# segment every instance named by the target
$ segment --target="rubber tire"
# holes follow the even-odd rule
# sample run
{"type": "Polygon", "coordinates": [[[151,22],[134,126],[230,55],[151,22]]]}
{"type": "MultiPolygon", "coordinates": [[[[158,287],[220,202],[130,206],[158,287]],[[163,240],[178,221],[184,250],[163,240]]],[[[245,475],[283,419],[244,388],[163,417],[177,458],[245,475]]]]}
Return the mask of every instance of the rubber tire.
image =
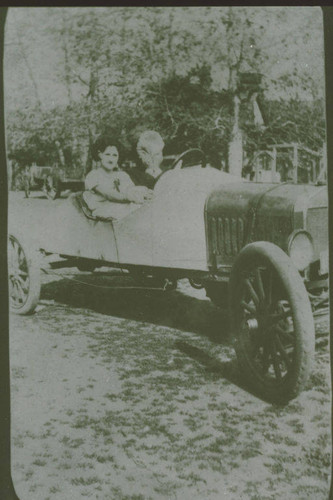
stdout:
{"type": "Polygon", "coordinates": [[[189,282],[192,287],[193,288],[199,290],[199,289],[203,289],[204,287],[205,286],[198,282],[197,282],[193,279],[192,278],[188,278],[188,280],[189,282]]]}
{"type": "Polygon", "coordinates": [[[234,346],[240,367],[249,383],[253,384],[256,393],[274,403],[285,404],[299,394],[304,388],[310,374],[314,358],[315,348],[315,334],[314,321],[310,301],[304,284],[295,266],[287,254],[274,244],[267,242],[255,242],[244,247],[237,257],[232,270],[229,285],[229,296],[230,322],[235,342],[234,346]],[[283,284],[287,294],[293,317],[295,341],[295,353],[293,366],[280,385],[265,384],[263,379],[249,362],[246,354],[243,350],[240,340],[241,333],[237,324],[237,319],[239,320],[238,296],[242,279],[242,274],[246,269],[250,269],[254,263],[270,264],[278,274],[283,284]]]}
{"type": "Polygon", "coordinates": [[[8,238],[14,238],[21,247],[26,257],[29,279],[29,287],[27,299],[21,307],[13,307],[9,296],[10,311],[16,314],[21,315],[28,315],[33,313],[39,301],[40,296],[41,284],[40,261],[38,252],[36,250],[32,250],[29,245],[24,244],[20,236],[19,236],[12,233],[8,235],[8,238]]]}

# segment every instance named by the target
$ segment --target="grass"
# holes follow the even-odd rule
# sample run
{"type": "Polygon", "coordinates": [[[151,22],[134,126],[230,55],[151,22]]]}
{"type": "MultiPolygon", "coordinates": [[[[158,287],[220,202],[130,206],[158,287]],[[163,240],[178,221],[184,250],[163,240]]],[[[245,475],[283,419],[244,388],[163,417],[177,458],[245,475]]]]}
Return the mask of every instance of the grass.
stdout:
{"type": "Polygon", "coordinates": [[[304,432],[304,423],[302,422],[297,418],[292,418],[286,422],[291,428],[295,434],[303,434],[304,432]]]}
{"type": "Polygon", "coordinates": [[[308,484],[299,484],[301,485],[297,485],[294,489],[295,498],[299,498],[320,499],[324,499],[328,498],[327,494],[328,496],[327,488],[308,484]]]}
{"type": "Polygon", "coordinates": [[[284,438],[283,436],[283,441],[288,447],[292,446],[293,447],[298,446],[299,443],[298,442],[295,438],[289,436],[285,436],[284,438]]]}
{"type": "Polygon", "coordinates": [[[76,486],[86,486],[101,482],[100,481],[100,479],[96,476],[92,476],[84,477],[80,476],[75,478],[73,478],[70,483],[76,486]]]}
{"type": "Polygon", "coordinates": [[[11,370],[11,375],[13,379],[21,379],[25,377],[26,377],[26,369],[22,367],[13,367],[11,370]]]}
{"type": "Polygon", "coordinates": [[[72,470],[72,464],[70,463],[65,462],[61,462],[57,467],[57,469],[62,471],[64,470],[68,470],[68,471],[72,470]]]}
{"type": "Polygon", "coordinates": [[[34,470],[27,470],[29,471],[25,472],[25,479],[28,480],[34,475],[34,470]]]}
{"type": "Polygon", "coordinates": [[[262,455],[262,446],[260,441],[253,441],[253,442],[245,446],[241,451],[241,458],[244,460],[255,457],[259,455],[262,455]]]}
{"type": "Polygon", "coordinates": [[[53,486],[51,487],[50,487],[49,491],[51,494],[55,494],[61,491],[61,489],[59,487],[53,486]]]}
{"type": "MultiPolygon", "coordinates": [[[[329,400],[325,391],[328,356],[327,346],[319,349],[309,390],[284,408],[264,403],[238,387],[236,381],[225,379],[221,364],[233,357],[229,344],[215,344],[204,331],[183,330],[172,325],[164,325],[163,300],[177,309],[182,298],[148,296],[146,301],[139,297],[148,312],[143,314],[145,321],[121,316],[121,312],[130,316],[133,304],[130,294],[109,292],[95,298],[79,287],[62,283],[46,292],[65,302],[65,307],[52,306],[52,311],[46,307],[34,316],[35,338],[28,324],[29,318],[15,318],[15,331],[28,333],[30,345],[41,346],[47,352],[48,340],[54,346],[56,334],[58,347],[50,356],[63,347],[69,359],[61,362],[68,372],[60,369],[59,382],[69,393],[51,415],[45,409],[42,436],[30,422],[25,422],[27,432],[16,425],[14,414],[13,443],[18,481],[29,488],[34,482],[34,473],[54,471],[62,481],[59,492],[39,486],[29,499],[51,497],[62,492],[63,485],[84,497],[124,500],[161,500],[169,498],[219,498],[221,481],[225,486],[225,498],[235,500],[239,498],[259,500],[314,498],[318,500],[326,499],[330,458],[326,445],[330,440],[329,400]],[[41,454],[47,445],[52,455],[46,461],[41,454]],[[158,310],[162,316],[154,322],[149,322],[150,314],[158,317],[158,310]],[[38,336],[38,328],[48,331],[47,335],[38,336]],[[28,450],[32,458],[30,464],[24,453],[28,450]],[[32,459],[41,464],[32,469],[32,459]]],[[[25,371],[17,372],[17,378],[26,384],[25,371]]],[[[45,380],[34,387],[32,381],[29,390],[38,392],[45,380]]]]}
{"type": "Polygon", "coordinates": [[[89,428],[97,421],[91,418],[86,415],[84,415],[75,418],[73,424],[70,426],[76,429],[83,429],[89,427],[89,428]]]}
{"type": "Polygon", "coordinates": [[[97,462],[102,463],[106,463],[106,462],[110,463],[114,463],[115,461],[115,460],[114,456],[109,454],[104,456],[98,455],[96,458],[97,462]]]}
{"type": "Polygon", "coordinates": [[[309,388],[314,388],[321,393],[325,395],[329,395],[330,393],[330,386],[329,386],[327,373],[318,371],[314,371],[310,376],[309,385],[308,383],[309,388]]]}
{"type": "Polygon", "coordinates": [[[331,455],[330,442],[328,447],[326,442],[324,447],[316,442],[310,449],[304,447],[302,448],[304,456],[304,460],[307,466],[308,474],[318,474],[318,477],[322,477],[322,478],[327,480],[329,475],[328,471],[330,466],[331,460],[331,455]]]}

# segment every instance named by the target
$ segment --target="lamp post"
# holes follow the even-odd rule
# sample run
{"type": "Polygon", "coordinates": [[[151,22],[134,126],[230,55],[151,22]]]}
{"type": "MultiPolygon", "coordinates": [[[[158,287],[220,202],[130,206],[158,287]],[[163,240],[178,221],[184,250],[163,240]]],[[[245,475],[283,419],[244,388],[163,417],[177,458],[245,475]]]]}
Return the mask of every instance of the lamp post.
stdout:
{"type": "Polygon", "coordinates": [[[261,90],[262,74],[249,71],[247,72],[241,72],[238,74],[237,85],[233,93],[234,121],[228,153],[229,174],[230,173],[241,178],[243,165],[243,135],[239,123],[239,118],[240,106],[242,102],[253,100],[253,106],[256,106],[256,114],[260,113],[260,109],[256,101],[257,93],[261,90]]]}

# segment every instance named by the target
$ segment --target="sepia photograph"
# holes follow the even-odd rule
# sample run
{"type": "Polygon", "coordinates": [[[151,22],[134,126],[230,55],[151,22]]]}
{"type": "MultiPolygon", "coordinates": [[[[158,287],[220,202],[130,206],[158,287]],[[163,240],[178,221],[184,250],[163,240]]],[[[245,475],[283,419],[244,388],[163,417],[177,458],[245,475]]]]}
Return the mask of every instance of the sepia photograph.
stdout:
{"type": "Polygon", "coordinates": [[[14,490],[19,500],[231,500],[328,500],[331,476],[331,403],[328,222],[324,25],[321,7],[170,6],[56,7],[8,7],[5,23],[3,57],[4,112],[8,191],[8,265],[10,401],[10,466],[14,490]]]}

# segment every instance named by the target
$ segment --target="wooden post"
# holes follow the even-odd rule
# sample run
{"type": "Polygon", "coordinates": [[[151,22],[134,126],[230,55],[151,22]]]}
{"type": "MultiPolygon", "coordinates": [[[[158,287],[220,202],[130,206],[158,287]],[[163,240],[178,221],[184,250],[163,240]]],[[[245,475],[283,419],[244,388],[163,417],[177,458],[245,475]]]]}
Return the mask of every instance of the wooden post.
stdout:
{"type": "Polygon", "coordinates": [[[239,110],[240,100],[236,94],[234,97],[234,124],[232,132],[232,138],[229,144],[228,160],[229,166],[229,173],[239,177],[241,177],[242,173],[243,159],[243,152],[242,135],[241,131],[239,127],[239,110]]]}
{"type": "Polygon", "coordinates": [[[275,147],[273,147],[272,156],[272,181],[274,182],[280,179],[277,178],[276,164],[277,152],[275,147]]]}
{"type": "Polygon", "coordinates": [[[8,186],[8,190],[12,190],[13,188],[13,169],[12,160],[7,159],[7,176],[8,186]]]}
{"type": "Polygon", "coordinates": [[[315,183],[316,175],[316,166],[317,160],[316,158],[312,158],[311,163],[311,182],[314,183],[315,183]]]}
{"type": "Polygon", "coordinates": [[[65,161],[64,154],[59,141],[55,141],[55,144],[57,149],[58,155],[60,162],[61,166],[64,167],[65,167],[65,161]]]}
{"type": "Polygon", "coordinates": [[[293,144],[293,180],[296,185],[298,181],[298,146],[297,144],[293,144]]]}

